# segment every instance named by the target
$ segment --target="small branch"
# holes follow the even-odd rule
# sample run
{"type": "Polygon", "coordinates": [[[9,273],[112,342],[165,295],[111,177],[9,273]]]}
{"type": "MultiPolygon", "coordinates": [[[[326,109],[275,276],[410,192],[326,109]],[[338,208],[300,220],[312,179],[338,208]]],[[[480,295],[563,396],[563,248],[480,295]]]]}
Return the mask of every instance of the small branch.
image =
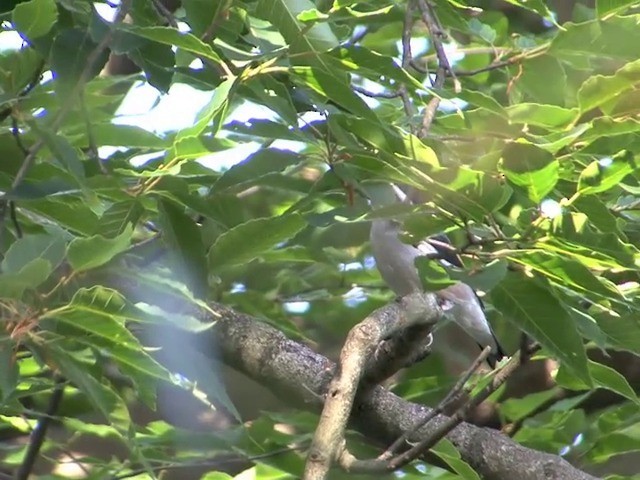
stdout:
{"type": "Polygon", "coordinates": [[[483,67],[471,70],[457,70],[449,76],[455,76],[459,77],[466,76],[473,76],[482,73],[506,67],[517,63],[522,59],[519,57],[513,57],[513,58],[503,61],[493,63],[483,67]]]}
{"type": "Polygon", "coordinates": [[[431,432],[429,436],[402,454],[396,457],[389,463],[389,467],[394,470],[403,466],[415,459],[423,452],[432,447],[441,439],[457,426],[464,421],[467,415],[476,407],[485,400],[501,386],[520,365],[520,355],[515,355],[497,372],[489,385],[483,390],[476,395],[437,428],[431,432]]]}
{"type": "Polygon", "coordinates": [[[174,15],[160,0],[152,0],[152,3],[159,15],[163,17],[166,20],[167,24],[174,28],[178,29],[178,24],[174,15]]]}
{"type": "Polygon", "coordinates": [[[379,92],[377,93],[371,92],[361,87],[352,84],[352,89],[357,92],[368,97],[375,98],[385,98],[390,99],[397,98],[401,96],[400,92],[379,92]]]}
{"type": "MultiPolygon", "coordinates": [[[[407,70],[412,63],[411,38],[411,31],[413,27],[413,6],[411,2],[407,2],[403,24],[403,28],[401,40],[402,48],[402,68],[407,70]]],[[[411,120],[413,116],[413,106],[407,90],[406,85],[402,84],[398,89],[398,93],[402,101],[405,114],[409,120],[412,133],[414,129],[411,120]]]]}
{"type": "Polygon", "coordinates": [[[245,457],[237,456],[226,458],[221,458],[209,461],[190,462],[179,464],[171,464],[163,465],[147,468],[142,468],[112,477],[112,480],[122,480],[151,472],[163,472],[175,470],[212,467],[213,468],[219,467],[233,463],[240,463],[244,464],[249,462],[266,459],[307,448],[306,441],[304,444],[288,447],[258,455],[245,457]]]}
{"type": "Polygon", "coordinates": [[[400,437],[384,452],[377,458],[381,460],[389,460],[404,444],[407,440],[430,421],[438,415],[444,413],[449,406],[459,399],[463,392],[465,384],[486,360],[491,353],[491,347],[487,346],[480,354],[468,369],[463,374],[453,387],[441,402],[410,430],[406,432],[400,437]]]}
{"type": "Polygon", "coordinates": [[[31,432],[29,444],[24,458],[15,475],[15,480],[27,480],[32,471],[42,446],[46,437],[47,431],[61,403],[64,391],[65,381],[62,377],[56,375],[54,389],[45,414],[39,419],[35,429],[31,432]]]}
{"type": "MultiPolygon", "coordinates": [[[[437,89],[441,88],[444,84],[445,80],[448,75],[453,77],[456,87],[456,91],[459,90],[459,84],[451,67],[442,43],[444,33],[439,23],[430,3],[425,0],[416,0],[421,14],[422,19],[429,32],[438,60],[438,67],[434,81],[432,85],[437,89]]],[[[435,95],[429,102],[423,114],[422,126],[419,133],[419,137],[424,137],[429,130],[435,116],[435,113],[440,103],[440,98],[435,95]]]]}

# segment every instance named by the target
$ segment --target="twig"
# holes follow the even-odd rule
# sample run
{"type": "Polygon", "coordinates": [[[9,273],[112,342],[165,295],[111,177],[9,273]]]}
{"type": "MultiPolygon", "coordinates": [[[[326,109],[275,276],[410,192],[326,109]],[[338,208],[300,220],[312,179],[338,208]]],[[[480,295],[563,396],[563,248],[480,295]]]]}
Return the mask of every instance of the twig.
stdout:
{"type": "Polygon", "coordinates": [[[230,6],[230,0],[224,0],[223,2],[219,2],[218,7],[212,18],[211,22],[204,33],[202,34],[200,39],[205,43],[209,42],[213,36],[217,27],[220,25],[221,15],[227,13],[230,6]]]}
{"type": "Polygon", "coordinates": [[[79,103],[82,116],[84,121],[87,134],[89,152],[96,162],[101,172],[105,175],[109,173],[106,168],[103,164],[101,160],[99,155],[94,133],[92,125],[90,119],[88,110],[87,110],[84,96],[84,92],[81,91],[79,97],[79,103]]]}
{"type": "Polygon", "coordinates": [[[401,96],[400,92],[379,92],[377,93],[371,92],[361,87],[352,84],[352,89],[357,92],[368,97],[375,98],[385,98],[390,99],[397,98],[401,96]]]}
{"type": "Polygon", "coordinates": [[[236,457],[224,458],[208,461],[202,461],[190,463],[174,464],[162,465],[148,469],[142,468],[112,477],[112,480],[122,480],[147,473],[151,470],[153,472],[159,472],[189,468],[196,468],[217,467],[229,463],[241,462],[243,463],[270,458],[280,455],[304,449],[306,448],[308,441],[301,444],[257,455],[245,457],[238,456],[236,457]]]}
{"type": "MultiPolygon", "coordinates": [[[[19,223],[17,219],[16,208],[15,202],[13,201],[9,201],[9,203],[10,217],[15,229],[17,238],[22,238],[23,234],[19,223]]],[[[1,231],[0,234],[1,236],[1,231]]]]}
{"type": "Polygon", "coordinates": [[[493,63],[486,66],[471,70],[456,70],[450,75],[452,76],[454,75],[458,77],[467,76],[473,76],[482,73],[506,67],[517,63],[522,59],[519,57],[513,57],[513,58],[503,61],[493,63]]]}
{"type": "Polygon", "coordinates": [[[29,444],[24,458],[15,475],[15,480],[27,480],[31,473],[45,439],[50,424],[60,405],[64,393],[65,381],[61,376],[56,375],[54,389],[45,414],[39,419],[35,429],[31,432],[29,444]]]}
{"type": "Polygon", "coordinates": [[[167,24],[174,28],[178,29],[178,24],[174,15],[160,0],[152,0],[152,3],[156,10],[167,22],[167,24]]]}
{"type": "MultiPolygon", "coordinates": [[[[407,70],[412,63],[411,38],[411,31],[413,27],[413,6],[411,2],[408,2],[406,7],[401,40],[402,48],[402,68],[407,70]]],[[[413,109],[411,100],[408,94],[407,88],[405,84],[401,84],[398,89],[398,93],[402,101],[405,114],[409,120],[412,133],[414,129],[411,119],[413,118],[413,109]]]]}
{"type": "Polygon", "coordinates": [[[407,464],[416,458],[423,452],[430,448],[446,435],[458,425],[465,420],[466,416],[477,406],[485,400],[501,386],[520,365],[520,355],[514,355],[495,375],[490,384],[461,407],[448,419],[444,422],[426,438],[389,462],[389,469],[394,470],[407,464]]]}
{"type": "Polygon", "coordinates": [[[20,136],[20,131],[17,120],[16,118],[12,116],[12,122],[11,133],[17,145],[20,150],[25,156],[28,155],[28,151],[24,145],[20,136]]]}
{"type": "Polygon", "coordinates": [[[487,359],[491,352],[491,347],[487,346],[480,354],[468,369],[463,374],[441,402],[433,409],[410,430],[407,431],[400,437],[384,452],[377,458],[381,460],[389,460],[404,444],[410,437],[423,427],[431,420],[437,416],[445,412],[447,408],[462,395],[463,389],[466,383],[487,359]]]}
{"type": "MultiPolygon", "coordinates": [[[[438,67],[432,86],[437,89],[441,88],[444,84],[445,80],[448,75],[453,77],[457,91],[459,88],[459,84],[451,67],[442,43],[442,38],[444,34],[431,5],[425,0],[416,0],[421,14],[422,19],[429,32],[438,60],[438,67]]],[[[428,132],[435,116],[435,113],[440,103],[440,98],[434,95],[425,108],[423,115],[422,126],[419,132],[421,139],[428,132]]]]}

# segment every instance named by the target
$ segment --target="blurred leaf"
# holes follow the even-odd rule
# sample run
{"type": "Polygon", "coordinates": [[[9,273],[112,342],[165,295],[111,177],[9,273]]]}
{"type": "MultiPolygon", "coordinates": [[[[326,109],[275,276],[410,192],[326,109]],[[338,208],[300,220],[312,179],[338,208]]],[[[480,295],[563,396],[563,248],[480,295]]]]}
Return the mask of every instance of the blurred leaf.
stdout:
{"type": "Polygon", "coordinates": [[[113,238],[121,234],[130,226],[134,228],[137,226],[138,222],[145,209],[137,199],[132,198],[125,201],[117,202],[111,205],[104,213],[100,219],[97,234],[107,238],[113,238]]]}
{"type": "Polygon", "coordinates": [[[25,290],[36,288],[46,280],[53,271],[51,264],[48,260],[41,258],[34,258],[23,266],[19,271],[11,273],[0,273],[0,298],[20,298],[23,294],[25,290]]]}
{"type": "Polygon", "coordinates": [[[3,367],[0,371],[0,399],[5,403],[6,399],[12,394],[17,386],[19,379],[19,375],[18,362],[15,342],[7,335],[2,335],[0,338],[0,362],[2,362],[3,367]]]}
{"type": "Polygon", "coordinates": [[[163,234],[162,238],[169,248],[172,255],[177,257],[182,271],[178,272],[179,276],[185,278],[186,282],[196,297],[206,298],[208,290],[208,277],[207,262],[201,232],[194,220],[186,214],[184,210],[171,201],[159,199],[158,205],[160,213],[160,224],[163,234]]]}
{"type": "Polygon", "coordinates": [[[92,39],[88,31],[76,28],[72,28],[63,30],[57,34],[51,47],[50,63],[57,76],[55,84],[57,92],[66,97],[78,83],[83,75],[85,80],[89,80],[97,76],[104,66],[108,58],[108,50],[99,51],[96,61],[90,65],[90,69],[86,71],[88,60],[96,50],[97,45],[92,39]]]}
{"type": "Polygon", "coordinates": [[[529,103],[520,103],[507,108],[506,112],[510,121],[514,123],[523,123],[552,129],[566,127],[578,118],[578,113],[577,109],[567,109],[559,107],[555,105],[545,105],[529,103]]]}
{"type": "Polygon", "coordinates": [[[177,47],[193,53],[205,59],[213,61],[219,65],[222,61],[218,54],[209,46],[191,33],[181,32],[173,28],[167,27],[152,27],[122,26],[128,32],[141,37],[164,44],[177,47]]]}
{"type": "Polygon", "coordinates": [[[7,273],[18,273],[28,264],[33,260],[38,258],[47,260],[52,268],[57,267],[64,257],[66,245],[64,238],[59,235],[47,234],[42,234],[38,235],[30,235],[20,238],[13,243],[7,252],[2,262],[2,272],[7,273]]]}
{"type": "Polygon", "coordinates": [[[13,10],[11,20],[16,29],[29,38],[34,39],[42,36],[48,33],[56,22],[58,18],[58,11],[54,0],[30,0],[30,1],[19,3],[13,10]]]}
{"type": "Polygon", "coordinates": [[[92,269],[100,266],[110,261],[117,255],[123,252],[130,246],[133,230],[131,225],[127,225],[121,234],[111,239],[106,238],[100,235],[96,235],[86,238],[77,238],[69,244],[67,254],[69,262],[74,270],[81,271],[92,269]]]}
{"type": "Polygon", "coordinates": [[[605,281],[601,281],[580,262],[548,253],[538,252],[529,252],[508,257],[512,261],[528,267],[534,271],[540,273],[559,285],[570,288],[589,298],[599,299],[604,298],[622,302],[624,297],[610,284],[605,281]]]}
{"type": "Polygon", "coordinates": [[[311,67],[292,67],[292,72],[296,74],[292,79],[301,85],[306,87],[354,114],[367,119],[377,120],[375,114],[359,96],[354,92],[345,75],[339,75],[333,72],[328,72],[322,69],[311,67]]]}
{"type": "Polygon", "coordinates": [[[120,432],[125,433],[129,428],[131,421],[125,402],[114,389],[94,377],[84,361],[77,358],[75,353],[56,348],[47,349],[47,355],[59,369],[62,375],[83,392],[100,413],[120,432]]]}
{"type": "Polygon", "coordinates": [[[168,143],[165,139],[138,126],[128,125],[122,125],[107,123],[92,123],[91,129],[96,143],[102,146],[115,146],[130,147],[153,148],[162,149],[167,147],[168,143]]]}
{"type": "Polygon", "coordinates": [[[625,9],[635,4],[636,2],[632,0],[596,0],[596,10],[598,17],[604,17],[625,9]]]}

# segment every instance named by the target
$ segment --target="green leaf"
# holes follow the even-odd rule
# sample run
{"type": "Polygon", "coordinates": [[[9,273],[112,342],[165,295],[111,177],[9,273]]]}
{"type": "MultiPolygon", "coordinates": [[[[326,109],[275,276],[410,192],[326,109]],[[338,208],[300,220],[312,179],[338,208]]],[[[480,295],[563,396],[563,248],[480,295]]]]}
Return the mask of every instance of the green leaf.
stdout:
{"type": "Polygon", "coordinates": [[[555,186],[559,178],[559,162],[548,152],[533,145],[518,142],[508,144],[502,152],[502,171],[511,182],[526,189],[529,197],[535,203],[541,202],[555,186]]]}
{"type": "MultiPolygon", "coordinates": [[[[589,370],[595,386],[613,391],[639,405],[640,405],[640,400],[637,395],[624,376],[612,368],[608,366],[589,360],[589,370]]],[[[569,372],[561,368],[556,376],[556,380],[560,386],[574,390],[585,390],[591,388],[585,384],[569,372]]]]}
{"type": "Polygon", "coordinates": [[[205,298],[208,292],[208,274],[205,251],[200,230],[192,218],[185,213],[183,208],[178,207],[175,203],[164,199],[159,199],[158,204],[160,216],[159,221],[163,233],[162,238],[169,248],[171,254],[177,257],[182,271],[176,272],[180,277],[185,278],[185,282],[190,288],[196,297],[205,298]]]}
{"type": "Polygon", "coordinates": [[[71,242],[68,248],[67,254],[69,262],[74,270],[78,272],[95,268],[105,264],[111,260],[117,255],[125,251],[130,245],[133,232],[131,225],[128,225],[121,234],[112,239],[106,238],[100,235],[96,235],[86,238],[77,238],[71,242]]]}
{"type": "Polygon", "coordinates": [[[292,237],[307,224],[299,214],[291,214],[270,218],[260,218],[251,220],[241,224],[220,235],[208,253],[209,264],[212,268],[217,269],[225,265],[234,265],[252,260],[264,252],[273,248],[292,237]]]}
{"type": "Polygon", "coordinates": [[[48,260],[41,258],[35,258],[21,268],[20,271],[12,273],[0,273],[0,298],[20,298],[26,290],[35,289],[47,279],[53,270],[51,264],[48,260]]]}
{"type": "Polygon", "coordinates": [[[145,376],[162,380],[169,380],[168,372],[159,364],[148,355],[138,340],[128,329],[125,323],[129,321],[146,321],[146,315],[129,304],[118,292],[102,287],[94,287],[90,289],[82,288],[76,292],[69,304],[45,313],[41,319],[52,319],[58,322],[56,330],[64,332],[67,337],[74,337],[81,342],[104,350],[110,357],[129,370],[145,376]]]}
{"type": "Polygon", "coordinates": [[[585,195],[590,195],[606,191],[616,186],[629,174],[637,168],[634,157],[630,152],[624,151],[615,156],[591,162],[581,173],[578,184],[578,193],[585,195]]]}
{"type": "Polygon", "coordinates": [[[133,148],[146,148],[163,149],[168,147],[167,140],[138,126],[128,125],[122,125],[110,123],[92,123],[91,128],[95,143],[101,146],[119,146],[133,148]]]}
{"type": "Polygon", "coordinates": [[[429,450],[441,459],[458,474],[460,478],[467,480],[480,480],[480,476],[462,459],[460,453],[452,443],[448,440],[442,439],[434,446],[429,450]]]}
{"type": "Polygon", "coordinates": [[[419,257],[415,259],[415,264],[418,270],[421,281],[425,291],[433,291],[440,290],[449,286],[454,285],[458,282],[450,278],[446,269],[437,261],[424,257],[419,257]]]}
{"type": "MultiPolygon", "coordinates": [[[[291,54],[290,59],[297,64],[306,64],[323,63],[318,60],[318,53],[329,50],[337,46],[339,41],[327,23],[316,24],[310,27],[297,20],[298,15],[304,11],[315,8],[314,3],[309,0],[259,0],[255,10],[257,16],[270,21],[282,35],[288,44],[291,54]]],[[[327,67],[325,71],[331,71],[327,67]]]]}
{"type": "Polygon", "coordinates": [[[616,348],[627,350],[635,354],[640,354],[640,319],[637,318],[637,314],[630,314],[621,316],[602,313],[594,316],[600,329],[607,338],[607,343],[616,348]]]}
{"type": "Polygon", "coordinates": [[[121,28],[125,31],[144,38],[163,44],[180,48],[195,54],[200,57],[212,61],[217,64],[222,64],[222,61],[218,54],[208,45],[191,33],[181,32],[174,28],[168,27],[150,27],[122,26],[121,28]]]}
{"type": "Polygon", "coordinates": [[[77,180],[80,185],[83,185],[85,176],[84,168],[77,151],[65,137],[54,133],[50,130],[41,128],[32,122],[32,127],[42,138],[53,155],[72,176],[77,180]]]}
{"type": "Polygon", "coordinates": [[[30,1],[19,3],[14,9],[12,13],[12,22],[18,31],[31,39],[34,39],[46,35],[57,21],[58,13],[55,0],[30,0],[30,1]]]}
{"type": "Polygon", "coordinates": [[[213,186],[212,191],[217,192],[236,186],[245,184],[254,181],[267,174],[275,172],[282,172],[288,167],[296,164],[301,161],[300,155],[289,151],[274,149],[261,149],[241,162],[233,166],[223,174],[213,186]]]}
{"type": "Polygon", "coordinates": [[[376,115],[369,107],[354,91],[348,81],[347,75],[341,75],[318,68],[298,66],[290,68],[293,73],[292,80],[300,85],[308,88],[354,114],[367,119],[377,121],[376,115]]]}
{"type": "Polygon", "coordinates": [[[140,218],[144,212],[144,208],[139,200],[135,198],[130,199],[112,204],[103,214],[100,219],[97,232],[95,233],[107,238],[113,238],[123,233],[129,226],[135,228],[140,218]]]}
{"type": "MultiPolygon", "coordinates": [[[[98,75],[108,60],[109,50],[105,49],[99,52],[95,61],[91,63],[90,69],[86,70],[89,58],[96,52],[97,45],[92,39],[88,31],[78,28],[72,28],[64,30],[55,37],[50,54],[50,65],[52,70],[56,72],[55,89],[66,97],[80,81],[82,76],[84,81],[88,81],[98,75]]],[[[67,101],[74,101],[77,99],[67,99],[67,101]]]]}
{"type": "Polygon", "coordinates": [[[509,421],[514,422],[528,418],[535,414],[541,406],[546,404],[551,400],[560,396],[561,389],[557,387],[540,392],[529,394],[521,398],[509,398],[500,404],[500,413],[506,417],[509,421]]]}
{"type": "Polygon", "coordinates": [[[587,363],[587,358],[582,340],[572,319],[561,303],[539,282],[520,274],[509,272],[501,283],[490,292],[493,305],[504,314],[507,318],[546,348],[559,360],[587,385],[592,385],[587,363]]]}
{"type": "Polygon", "coordinates": [[[598,17],[602,18],[627,9],[632,6],[637,5],[637,1],[631,0],[596,0],[596,10],[598,17]]]}
{"type": "Polygon", "coordinates": [[[635,89],[640,81],[640,59],[629,63],[617,70],[615,74],[610,76],[596,75],[585,81],[578,92],[578,98],[581,111],[585,112],[604,104],[620,95],[623,92],[630,89],[635,89]]]}
{"type": "MultiPolygon", "coordinates": [[[[177,134],[169,156],[176,158],[186,156],[180,153],[182,143],[188,142],[202,134],[209,124],[213,121],[213,126],[209,131],[211,135],[215,136],[219,129],[226,114],[235,84],[235,79],[228,79],[217,86],[208,104],[204,106],[198,114],[195,123],[191,126],[181,130],[177,134]]],[[[192,157],[197,157],[203,154],[199,151],[192,157]]]]}
{"type": "Polygon", "coordinates": [[[583,263],[588,267],[627,268],[634,263],[634,254],[632,249],[623,243],[618,235],[609,232],[605,233],[596,232],[590,227],[588,217],[581,213],[570,212],[559,216],[553,220],[552,229],[554,236],[546,239],[536,246],[564,255],[570,255],[583,263]]]}
{"type": "Polygon", "coordinates": [[[568,126],[577,119],[579,113],[578,109],[568,109],[553,105],[546,105],[531,103],[520,103],[509,107],[505,110],[511,123],[520,123],[538,126],[551,129],[560,129],[568,126]]]}
{"type": "Polygon", "coordinates": [[[18,273],[28,264],[35,259],[42,259],[47,260],[52,268],[57,267],[64,257],[66,244],[65,240],[61,235],[45,234],[38,234],[34,235],[28,235],[15,241],[8,250],[2,263],[2,267],[1,271],[5,273],[18,273]]]}
{"type": "Polygon", "coordinates": [[[522,72],[516,85],[526,93],[531,101],[541,104],[563,106],[567,101],[568,76],[565,67],[557,57],[549,54],[545,54],[531,59],[522,63],[522,72]],[[548,80],[553,78],[553,82],[548,80]]]}
{"type": "Polygon", "coordinates": [[[507,257],[512,261],[528,267],[534,271],[542,274],[558,285],[564,288],[570,288],[584,296],[599,301],[603,298],[623,303],[624,299],[614,286],[605,280],[600,280],[580,262],[554,254],[530,251],[522,254],[516,253],[507,257]]]}

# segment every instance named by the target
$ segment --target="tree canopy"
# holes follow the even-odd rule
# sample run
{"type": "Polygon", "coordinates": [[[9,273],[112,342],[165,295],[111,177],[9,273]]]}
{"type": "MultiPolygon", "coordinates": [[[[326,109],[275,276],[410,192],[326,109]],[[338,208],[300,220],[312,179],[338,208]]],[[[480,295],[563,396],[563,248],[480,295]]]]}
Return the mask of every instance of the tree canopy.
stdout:
{"type": "MultiPolygon", "coordinates": [[[[407,242],[446,231],[465,268],[441,268],[433,260],[416,263],[429,291],[463,280],[479,292],[492,325],[512,360],[467,381],[466,396],[486,391],[487,401],[467,409],[432,410],[455,385],[464,369],[439,348],[390,379],[369,370],[369,381],[386,379],[384,388],[370,383],[358,393],[347,437],[348,450],[361,459],[374,458],[429,411],[436,417],[425,429],[432,433],[459,416],[453,430],[394,474],[408,478],[469,479],[639,477],[640,304],[639,300],[640,178],[636,163],[640,146],[640,1],[315,0],[33,0],[9,1],[0,6],[0,430],[3,440],[1,475],[67,478],[69,463],[82,478],[188,478],[223,479],[242,473],[257,478],[301,478],[320,409],[342,345],[350,329],[380,308],[403,315],[376,269],[369,245],[370,221],[375,218],[402,219],[407,242]],[[122,106],[150,87],[198,113],[186,128],[154,127],[122,114],[122,106]],[[372,208],[367,187],[391,182],[413,193],[414,203],[372,208]],[[538,349],[528,356],[526,339],[538,349]]],[[[352,475],[335,466],[331,478],[352,475]]]]}

